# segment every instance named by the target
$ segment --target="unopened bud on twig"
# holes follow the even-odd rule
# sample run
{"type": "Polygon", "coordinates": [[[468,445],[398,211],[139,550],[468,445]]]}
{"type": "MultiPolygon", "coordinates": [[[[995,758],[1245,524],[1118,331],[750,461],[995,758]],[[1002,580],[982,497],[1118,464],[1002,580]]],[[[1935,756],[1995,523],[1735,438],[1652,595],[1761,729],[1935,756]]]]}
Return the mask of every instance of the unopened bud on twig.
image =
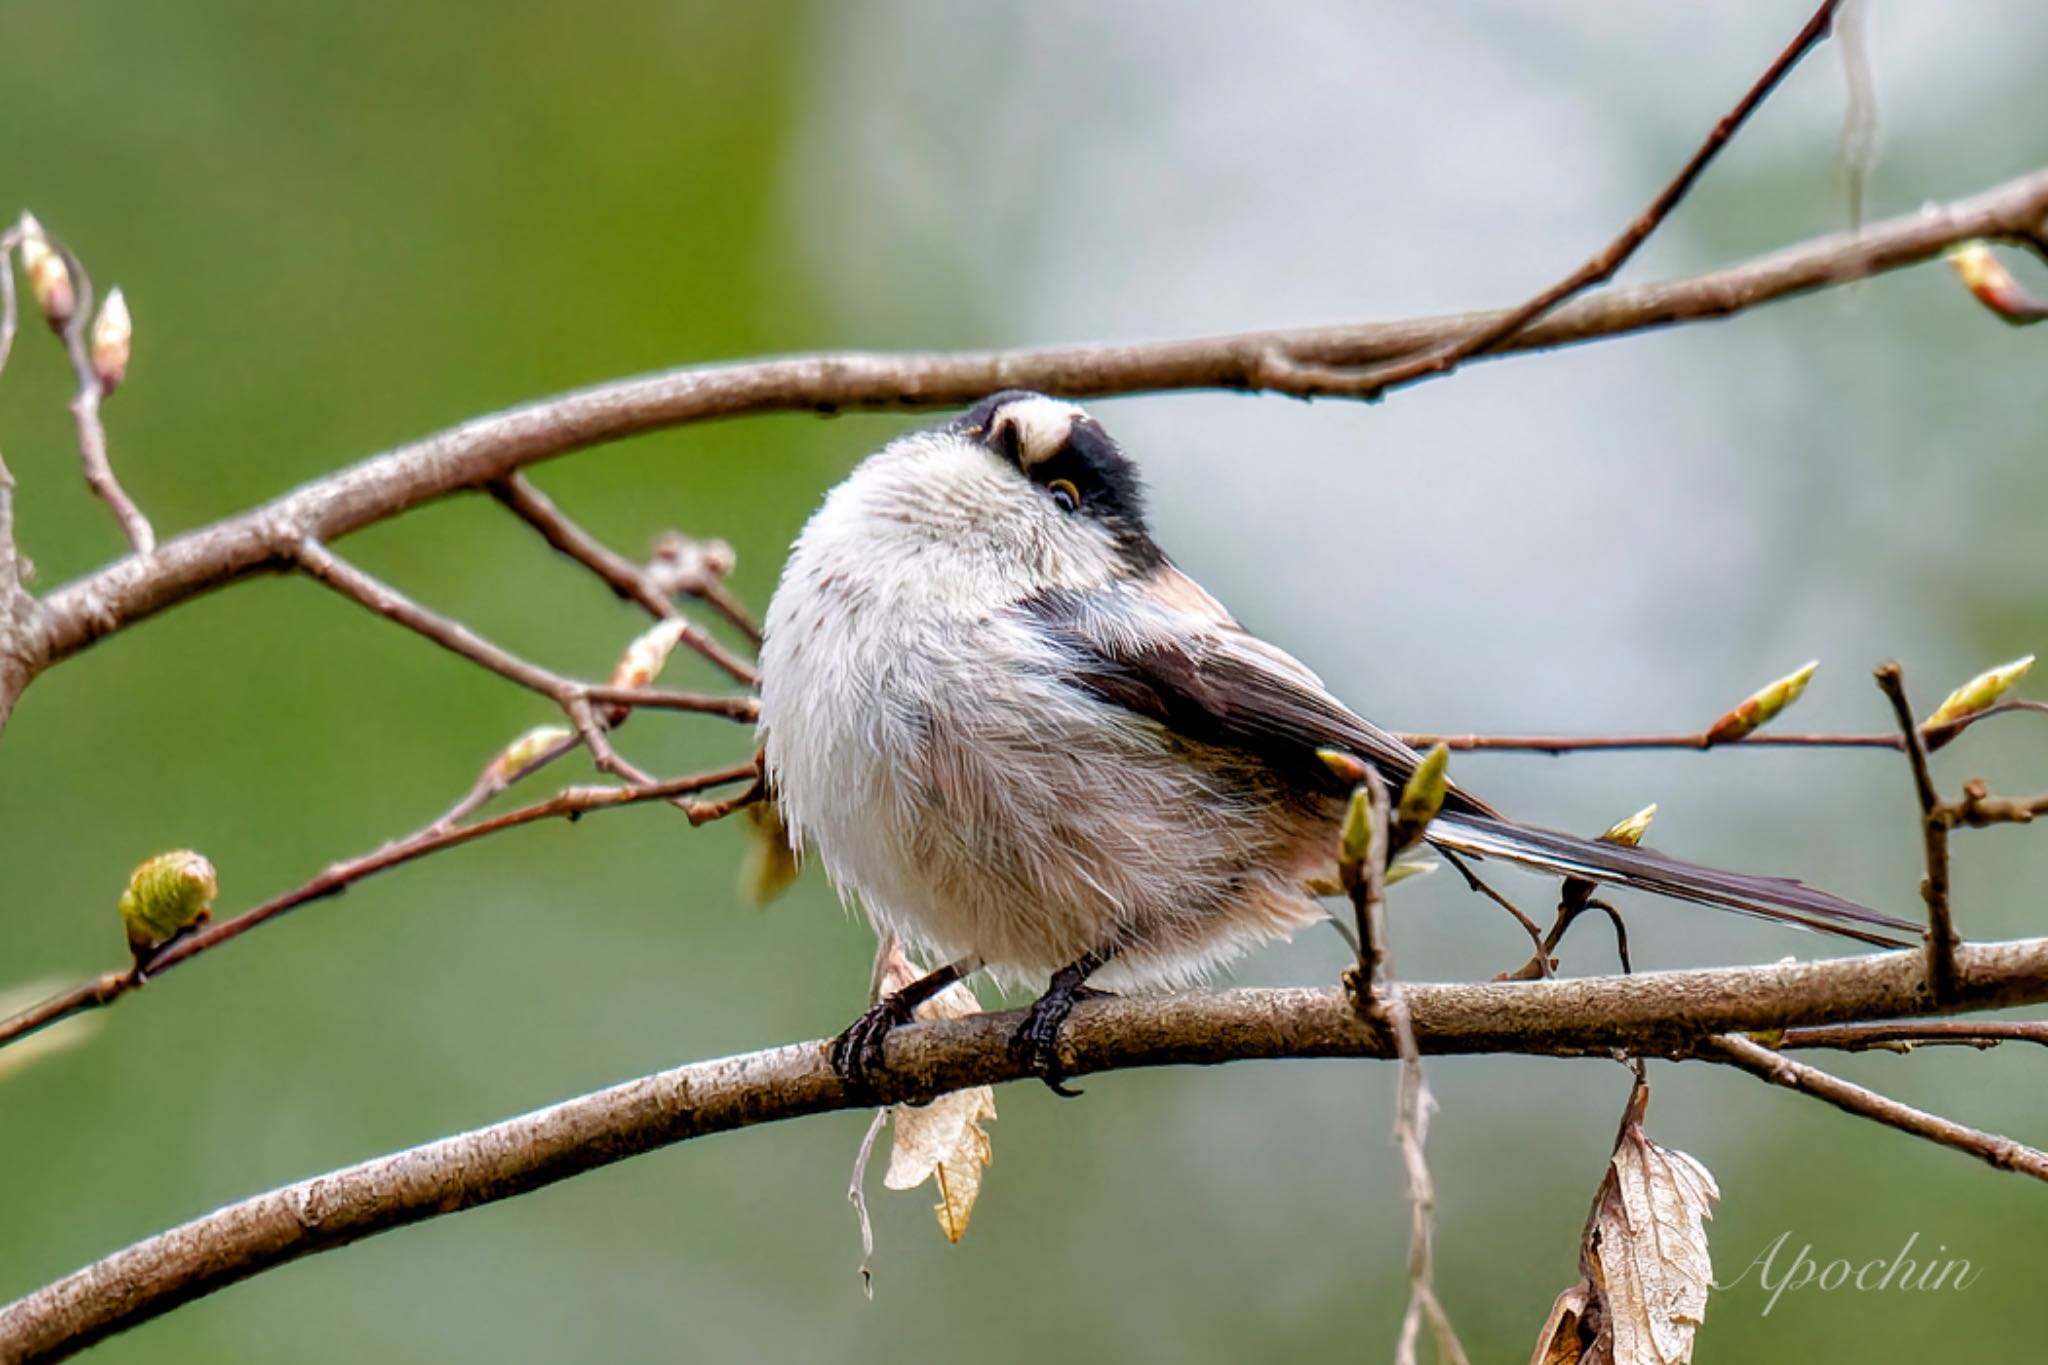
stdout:
{"type": "Polygon", "coordinates": [[[1965,285],[1980,302],[2011,325],[2026,325],[2048,318],[2048,304],[2030,295],[1984,241],[1973,241],[1954,248],[1947,257],[1965,285]]]}
{"type": "Polygon", "coordinates": [[[635,689],[647,686],[659,676],[669,656],[688,628],[687,623],[680,618],[670,617],[655,625],[631,642],[622,655],[612,675],[612,685],[618,688],[635,689]]]}
{"type": "Polygon", "coordinates": [[[1611,826],[1598,837],[1598,841],[1630,847],[1638,846],[1657,813],[1657,805],[1653,803],[1611,826]]]}
{"type": "Polygon", "coordinates": [[[61,330],[70,320],[76,309],[76,293],[70,272],[61,253],[55,249],[39,222],[30,214],[24,213],[20,223],[22,264],[38,308],[53,328],[61,330]]]}
{"type": "Polygon", "coordinates": [[[1369,791],[1362,784],[1352,791],[1343,824],[1340,842],[1340,865],[1346,871],[1346,881],[1366,861],[1370,845],[1372,826],[1372,805],[1369,791]]]}
{"type": "Polygon", "coordinates": [[[489,774],[500,781],[508,781],[556,745],[568,740],[573,732],[567,728],[559,726],[539,726],[528,731],[514,740],[491,762],[489,774]]]}
{"type": "Polygon", "coordinates": [[[1952,692],[1923,723],[1923,729],[1933,729],[1948,725],[1990,708],[2025,677],[2034,663],[2034,655],[2029,655],[1979,674],[1952,692]]]}
{"type": "Polygon", "coordinates": [[[90,354],[94,370],[105,393],[111,394],[124,379],[130,357],[132,338],[132,322],[123,291],[117,286],[109,290],[94,321],[90,338],[90,354]]]}
{"type": "Polygon", "coordinates": [[[189,850],[178,850],[150,858],[135,870],[118,906],[131,949],[139,959],[172,940],[189,927],[208,919],[217,888],[216,872],[208,858],[189,850]]]}
{"type": "Polygon", "coordinates": [[[1331,748],[1321,748],[1316,751],[1319,758],[1335,776],[1348,784],[1356,785],[1366,781],[1366,766],[1360,759],[1347,752],[1331,748]]]}
{"type": "Polygon", "coordinates": [[[1440,811],[1449,790],[1447,774],[1449,751],[1447,745],[1437,744],[1424,756],[1402,791],[1397,810],[1397,822],[1404,829],[1413,831],[1410,838],[1417,836],[1440,811]]]}
{"type": "Polygon", "coordinates": [[[1412,877],[1431,874],[1439,870],[1442,864],[1432,859],[1417,858],[1411,861],[1397,860],[1390,865],[1385,875],[1384,884],[1389,888],[1412,877]]]}
{"type": "Polygon", "coordinates": [[[1756,692],[1714,722],[1704,736],[1708,745],[1732,742],[1743,738],[1772,721],[1800,697],[1818,666],[1818,661],[1811,661],[1793,673],[1777,680],[1756,692]]]}

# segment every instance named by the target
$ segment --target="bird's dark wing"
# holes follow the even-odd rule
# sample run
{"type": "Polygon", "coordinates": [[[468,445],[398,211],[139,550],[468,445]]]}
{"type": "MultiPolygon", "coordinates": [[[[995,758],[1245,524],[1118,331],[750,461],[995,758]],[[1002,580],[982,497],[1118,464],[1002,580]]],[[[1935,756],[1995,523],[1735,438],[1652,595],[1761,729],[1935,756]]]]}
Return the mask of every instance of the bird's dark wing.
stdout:
{"type": "MultiPolygon", "coordinates": [[[[1345,786],[1315,754],[1332,747],[1369,761],[1397,791],[1419,760],[1414,750],[1344,707],[1298,661],[1238,628],[1204,592],[1169,567],[1163,589],[1139,581],[1120,602],[1055,590],[1019,604],[1063,656],[1063,682],[1156,723],[1172,736],[1240,753],[1299,789],[1341,794],[1345,786]]],[[[1656,853],[1511,823],[1454,786],[1427,837],[1440,847],[1547,871],[1749,913],[1885,946],[1912,941],[1917,926],[1791,880],[1709,869],[1656,853]]]]}
{"type": "MultiPolygon", "coordinates": [[[[1326,690],[1312,672],[1280,650],[1243,631],[1191,581],[1169,568],[1157,588],[1141,579],[1113,609],[1083,594],[1055,591],[1037,595],[1019,605],[1065,656],[1068,684],[1157,723],[1175,737],[1239,752],[1303,789],[1341,792],[1346,785],[1316,756],[1317,749],[1337,749],[1371,763],[1397,792],[1419,761],[1415,750],[1353,713],[1326,690]]],[[[1490,814],[1482,803],[1454,790],[1446,809],[1490,814]]]]}

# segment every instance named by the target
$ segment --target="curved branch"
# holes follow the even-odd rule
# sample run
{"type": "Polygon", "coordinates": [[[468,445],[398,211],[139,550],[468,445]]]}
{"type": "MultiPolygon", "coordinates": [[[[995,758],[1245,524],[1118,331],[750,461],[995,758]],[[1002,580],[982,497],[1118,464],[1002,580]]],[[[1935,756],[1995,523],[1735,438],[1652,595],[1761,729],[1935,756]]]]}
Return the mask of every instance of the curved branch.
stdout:
{"type": "MultiPolygon", "coordinates": [[[[303,539],[333,540],[431,499],[489,484],[533,463],[621,437],[687,423],[780,410],[918,409],[963,404],[1005,387],[1031,387],[1076,398],[1197,388],[1314,395],[1321,386],[1311,371],[1395,361],[1457,340],[1502,312],[1381,323],[1262,331],[1154,343],[1094,344],[1028,351],[903,354],[843,353],[692,367],[598,386],[476,420],[375,457],[241,514],[110,565],[47,595],[48,623],[36,654],[39,667],[70,656],[110,633],[245,575],[288,568],[303,539]]],[[[1580,297],[1487,352],[1488,357],[1571,344],[1737,313],[1773,300],[1912,265],[1969,239],[2040,240],[2048,214],[2048,169],[1969,198],[1896,218],[1852,234],[1834,234],[1721,271],[1678,281],[1608,290],[1580,297]]]]}
{"type": "MultiPolygon", "coordinates": [[[[0,1359],[54,1360],[272,1267],[413,1222],[521,1194],[636,1154],[700,1136],[876,1102],[848,1096],[828,1062],[824,1042],[811,1042],[677,1068],[259,1195],[138,1243],[0,1309],[0,1359]]],[[[1909,950],[1857,958],[1589,979],[1403,986],[1419,1048],[1432,1054],[1701,1055],[1718,1033],[1918,1015],[1931,1009],[1920,953],[1909,950]]],[[[1096,1000],[1078,1004],[1059,1043],[1067,1074],[1280,1057],[1389,1057],[1387,1032],[1360,1018],[1340,990],[1291,989],[1096,1000]]],[[[890,1035],[878,1088],[880,1102],[919,1102],[950,1090],[1029,1077],[1007,1046],[1021,1015],[1013,1012],[915,1024],[890,1035]]],[[[2048,1001],[2048,938],[1961,947],[1956,1011],[2048,1001]]]]}

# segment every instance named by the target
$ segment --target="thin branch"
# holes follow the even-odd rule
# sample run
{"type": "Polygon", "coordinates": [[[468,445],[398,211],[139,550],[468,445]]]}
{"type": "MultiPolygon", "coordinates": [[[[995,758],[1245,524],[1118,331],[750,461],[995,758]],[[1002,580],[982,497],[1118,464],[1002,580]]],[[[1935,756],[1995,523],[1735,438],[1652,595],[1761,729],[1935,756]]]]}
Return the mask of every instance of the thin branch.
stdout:
{"type": "Polygon", "coordinates": [[[1982,1051],[2005,1042],[2022,1042],[2048,1046],[2048,1021],[1963,1021],[1917,1021],[1813,1026],[1780,1030],[1756,1036],[1752,1040],[1779,1050],[1795,1048],[1830,1049],[1853,1052],[1879,1050],[1907,1053],[1921,1046],[1968,1046],[1982,1051]]]}
{"type": "MultiPolygon", "coordinates": [[[[1440,743],[1454,751],[1525,752],[1555,755],[1594,751],[1659,750],[1691,750],[1784,747],[1865,748],[1902,752],[1906,742],[1899,731],[1865,734],[1786,733],[1758,730],[1733,740],[1714,740],[1708,730],[1609,736],[1531,736],[1403,734],[1396,736],[1411,747],[1426,749],[1440,743]]],[[[1994,716],[2021,712],[2048,713],[2048,703],[2015,698],[1938,724],[1917,727],[1926,751],[1938,750],[1978,723],[1994,716]]]]}
{"type": "Polygon", "coordinates": [[[724,582],[737,560],[729,544],[721,540],[704,541],[670,530],[657,539],[654,562],[648,573],[667,596],[688,596],[706,602],[719,612],[757,648],[762,642],[762,630],[724,582]]]}
{"type": "MultiPolygon", "coordinates": [[[[15,702],[42,661],[43,613],[26,586],[28,574],[14,537],[14,498],[16,483],[4,459],[0,457],[0,732],[4,729],[15,702]]],[[[23,235],[18,224],[0,232],[0,371],[4,371],[18,327],[17,297],[12,256],[23,235]]]]}
{"type": "MultiPolygon", "coordinates": [[[[1399,322],[1257,332],[1156,343],[1079,345],[1047,350],[956,354],[832,354],[690,368],[608,384],[469,422],[325,477],[259,508],[167,542],[153,558],[122,560],[49,593],[51,661],[66,659],[99,639],[243,575],[290,568],[303,538],[331,541],[442,495],[491,483],[528,464],[630,435],[707,420],[773,411],[926,409],[964,404],[1003,387],[1031,387],[1074,398],[1191,389],[1265,390],[1305,396],[1312,390],[1265,371],[1269,352],[1317,364],[1358,365],[1410,356],[1467,335],[1494,315],[1467,314],[1399,322]]],[[[2048,212],[2048,169],[1966,199],[1922,209],[1853,234],[1832,235],[1722,271],[1674,282],[1605,290],[1575,299],[1488,354],[1502,355],[1567,345],[1695,320],[1725,317],[1767,302],[1922,262],[1965,239],[2038,239],[2048,212]]]]}
{"type": "Polygon", "coordinates": [[[510,654],[459,623],[427,610],[396,589],[337,557],[317,540],[308,538],[295,549],[296,562],[310,577],[377,615],[397,623],[485,669],[544,696],[566,710],[577,700],[588,696],[585,686],[510,654]]]}
{"type": "Polygon", "coordinates": [[[1496,348],[1567,300],[1613,277],[1679,204],[1722,149],[1798,63],[1827,36],[1842,0],[1826,0],[1735,106],[1710,132],[1678,174],[1617,237],[1568,275],[1524,302],[1451,342],[1401,362],[1361,372],[1281,362],[1294,381],[1314,385],[1314,393],[1374,400],[1390,390],[1451,373],[1464,361],[1496,348]]]}
{"type": "Polygon", "coordinates": [[[566,731],[514,768],[506,770],[503,751],[486,764],[469,791],[426,828],[431,831],[445,830],[456,826],[504,791],[582,746],[582,739],[572,731],[566,731]]]}
{"type": "Polygon", "coordinates": [[[594,703],[631,709],[653,709],[691,712],[716,715],[751,725],[759,717],[759,701],[751,696],[698,693],[646,688],[628,688],[591,684],[577,684],[583,696],[594,703]]]}
{"type": "Polygon", "coordinates": [[[85,479],[92,492],[109,506],[136,556],[147,556],[156,549],[156,536],[148,519],[121,486],[112,469],[100,407],[107,393],[93,362],[89,334],[92,326],[95,297],[91,280],[76,254],[53,236],[49,244],[61,256],[71,274],[77,299],[71,316],[60,332],[78,387],[71,403],[85,479]]]}
{"type": "Polygon", "coordinates": [[[1960,802],[1944,806],[1940,813],[1942,821],[1951,826],[1983,827],[1996,824],[2015,823],[2029,823],[2037,817],[2048,813],[2048,793],[2022,798],[1992,797],[1983,781],[1974,779],[1965,784],[1963,797],[1960,802]]]}
{"type": "MultiPolygon", "coordinates": [[[[659,620],[677,616],[669,591],[649,572],[611,549],[563,513],[556,504],[517,471],[486,485],[492,496],[539,532],[551,547],[588,568],[624,600],[639,605],[659,620]]],[[[756,686],[759,681],[754,669],[700,629],[692,625],[683,631],[680,642],[688,645],[746,686],[756,686]]],[[[752,626],[741,611],[737,617],[750,632],[752,626]]]]}
{"type": "MultiPolygon", "coordinates": [[[[551,699],[562,708],[600,769],[643,787],[656,781],[621,756],[608,738],[609,720],[598,714],[594,702],[625,708],[643,706],[716,713],[743,720],[753,719],[758,709],[751,698],[722,699],[703,695],[601,686],[574,681],[509,653],[459,623],[422,607],[397,590],[339,558],[316,540],[306,539],[296,548],[296,561],[312,578],[378,615],[398,623],[483,668],[551,699]]],[[[679,800],[674,803],[688,812],[691,803],[679,800]]]]}
{"type": "Polygon", "coordinates": [[[1995,1168],[2048,1180],[2048,1154],[2004,1137],[1968,1127],[1915,1108],[1782,1055],[1745,1037],[1725,1036],[1703,1042],[1697,1056],[1732,1065],[1768,1081],[1817,1098],[1841,1109],[1978,1157],[1995,1168]]]}
{"type": "Polygon", "coordinates": [[[333,864],[304,884],[232,918],[173,940],[136,968],[108,972],[65,993],[0,1022],[0,1047],[10,1044],[64,1018],[108,1004],[176,966],[303,904],[337,894],[372,875],[505,830],[551,818],[574,819],[593,811],[656,800],[677,801],[709,788],[756,779],[758,771],[750,763],[722,770],[633,786],[568,788],[547,799],[470,825],[451,828],[440,820],[417,833],[386,844],[373,852],[333,864]]]}
{"type": "Polygon", "coordinates": [[[1919,807],[1927,874],[1921,890],[1928,909],[1927,955],[1930,986],[1937,1002],[1947,999],[1955,984],[1954,950],[1958,940],[1952,925],[1949,888],[1948,822],[1903,682],[1902,671],[1897,662],[1887,662],[1874,671],[1877,683],[1892,705],[1912,774],[1919,807]]]}
{"type": "MultiPolygon", "coordinates": [[[[670,1070],[260,1195],[152,1237],[0,1309],[0,1348],[22,1361],[55,1359],[270,1268],[413,1222],[517,1195],[642,1152],[704,1135],[874,1103],[848,1094],[829,1064],[826,1042],[814,1041],[670,1070]]],[[[1423,1054],[1696,1055],[1706,1034],[1925,1012],[1924,966],[1913,952],[1830,961],[1531,983],[1406,984],[1403,989],[1423,1054]]],[[[1298,989],[1095,999],[1078,1004],[1061,1037],[1061,1056],[1071,1073],[1281,1057],[1391,1057],[1394,1048],[1385,1031],[1360,1018],[1347,991],[1298,989]]],[[[1029,1077],[1008,1046],[1023,1015],[1016,1011],[912,1024],[888,1036],[888,1068],[876,1076],[882,1103],[921,1102],[953,1090],[1029,1077]]],[[[1957,1009],[2048,1001],[2048,938],[1962,947],[1957,1009]]]]}

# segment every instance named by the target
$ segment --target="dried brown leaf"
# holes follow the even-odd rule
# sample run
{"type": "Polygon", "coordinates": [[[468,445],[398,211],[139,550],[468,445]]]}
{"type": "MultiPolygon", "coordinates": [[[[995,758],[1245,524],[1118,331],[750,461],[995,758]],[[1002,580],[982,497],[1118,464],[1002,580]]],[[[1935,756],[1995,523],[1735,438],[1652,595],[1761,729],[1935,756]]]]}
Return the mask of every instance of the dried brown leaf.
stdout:
{"type": "Polygon", "coordinates": [[[1617,1147],[1596,1206],[1591,1243],[1604,1283],[1607,1327],[1617,1365],[1678,1365],[1691,1361],[1694,1334],[1704,1315],[1712,1273],[1704,1223],[1720,1193],[1709,1171],[1692,1156],[1656,1145],[1638,1125],[1629,1127],[1617,1147]]]}
{"type": "MultiPolygon", "coordinates": [[[[947,1094],[925,1105],[896,1105],[893,1111],[894,1131],[890,1163],[883,1180],[889,1189],[908,1190],[934,1178],[941,1196],[934,1213],[948,1241],[957,1242],[965,1231],[980,1189],[983,1168],[992,1162],[992,1146],[982,1123],[996,1118],[992,1087],[982,1086],[947,1094]]],[[[919,1018],[957,1018],[980,1012],[979,1002],[967,987],[956,982],[918,1008],[919,1018]]],[[[886,947],[880,986],[884,992],[899,990],[920,975],[893,941],[886,947]]]]}
{"type": "Polygon", "coordinates": [[[1691,1360],[1695,1332],[1703,1317],[1712,1280],[1709,1250],[1703,1225],[1720,1193],[1710,1173],[1695,1157],[1658,1146],[1640,1125],[1648,1090],[1639,1083],[1588,1220],[1580,1252],[1581,1281],[1558,1296],[1531,1358],[1531,1365],[1687,1365],[1691,1360]]]}

